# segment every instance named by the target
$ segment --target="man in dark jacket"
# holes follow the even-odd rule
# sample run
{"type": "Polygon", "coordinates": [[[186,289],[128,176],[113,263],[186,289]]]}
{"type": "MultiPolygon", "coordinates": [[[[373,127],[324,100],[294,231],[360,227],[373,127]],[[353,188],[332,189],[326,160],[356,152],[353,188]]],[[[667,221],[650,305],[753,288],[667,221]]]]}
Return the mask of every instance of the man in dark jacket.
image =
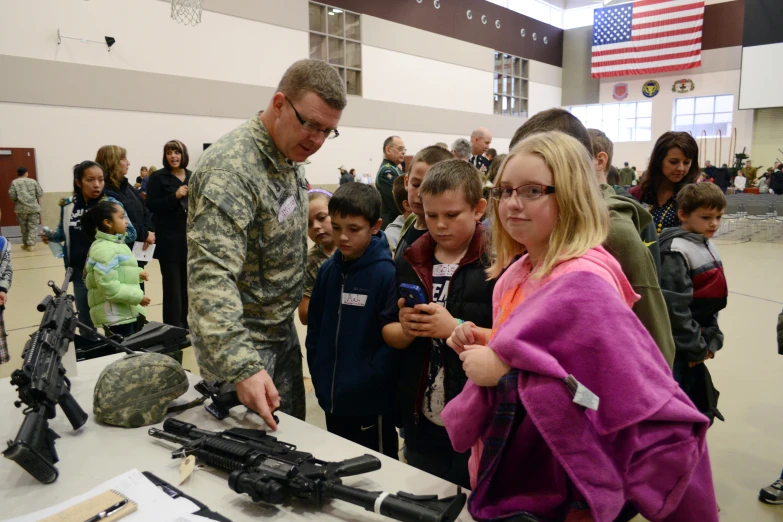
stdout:
{"type": "Polygon", "coordinates": [[[308,311],[308,325],[306,341],[307,359],[319,404],[325,412],[328,431],[396,459],[399,449],[394,417],[394,391],[400,354],[384,343],[381,333],[383,325],[381,312],[388,301],[396,296],[395,269],[388,242],[380,227],[380,195],[372,187],[359,183],[350,183],[338,188],[329,202],[329,212],[338,250],[320,268],[312,291],[308,311]]]}
{"type": "Polygon", "coordinates": [[[731,178],[730,171],[725,163],[721,168],[715,168],[714,174],[711,176],[714,180],[714,182],[721,190],[725,194],[727,190],[731,183],[731,178]]]}
{"type": "Polygon", "coordinates": [[[405,145],[401,138],[397,136],[391,136],[384,141],[383,148],[384,159],[376,175],[376,187],[380,193],[382,202],[381,211],[381,218],[383,221],[381,230],[385,230],[388,225],[393,222],[400,213],[396,205],[393,195],[393,181],[402,174],[397,167],[404,161],[406,150],[405,145]]]}
{"type": "Polygon", "coordinates": [[[783,195],[783,172],[782,167],[780,163],[776,163],[776,168],[772,175],[770,182],[770,189],[777,195],[783,195]]]}

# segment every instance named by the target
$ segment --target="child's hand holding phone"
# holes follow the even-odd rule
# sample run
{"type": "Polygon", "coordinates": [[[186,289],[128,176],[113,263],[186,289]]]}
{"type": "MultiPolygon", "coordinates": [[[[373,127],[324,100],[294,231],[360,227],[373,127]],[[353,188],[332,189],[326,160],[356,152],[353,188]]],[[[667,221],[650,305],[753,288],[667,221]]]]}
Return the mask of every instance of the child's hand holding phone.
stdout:
{"type": "Polygon", "coordinates": [[[415,327],[415,323],[412,318],[415,314],[415,309],[407,306],[405,298],[400,298],[398,301],[399,312],[398,317],[403,333],[407,336],[412,338],[417,336],[413,327],[415,327]]]}

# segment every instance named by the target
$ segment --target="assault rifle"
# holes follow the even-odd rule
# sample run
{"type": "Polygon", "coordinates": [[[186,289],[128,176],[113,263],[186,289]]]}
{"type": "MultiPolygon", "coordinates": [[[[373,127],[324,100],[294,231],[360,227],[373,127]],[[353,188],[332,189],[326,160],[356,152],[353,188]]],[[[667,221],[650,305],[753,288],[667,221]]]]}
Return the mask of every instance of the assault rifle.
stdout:
{"type": "Polygon", "coordinates": [[[340,479],[381,469],[381,461],[369,454],[339,462],[327,462],[316,459],[309,453],[297,451],[296,446],[279,441],[262,430],[234,428],[218,433],[199,429],[194,425],[170,418],[163,423],[163,430],[151,428],[148,435],[182,446],[172,453],[172,458],[183,458],[193,455],[210,465],[230,472],[229,486],[234,492],[249,494],[253,501],[280,504],[292,497],[312,501],[319,506],[329,499],[342,500],[402,522],[454,522],[466,503],[466,496],[459,487],[455,496],[439,499],[437,495],[416,495],[400,492],[395,495],[384,492],[374,492],[343,485],[340,479]]]}
{"type": "Polygon", "coordinates": [[[74,337],[78,322],[73,307],[74,297],[67,292],[73,270],[69,268],[66,272],[65,280],[60,288],[52,281],[47,282],[56,296],[47,295],[36,308],[44,314],[39,327],[25,346],[23,354],[23,366],[12,373],[10,384],[17,387],[19,398],[15,403],[16,408],[26,404],[24,412],[25,418],[15,440],[8,442],[8,448],[2,453],[5,457],[16,462],[40,482],[49,484],[58,478],[58,470],[54,465],[58,460],[54,442],[59,436],[48,426],[48,420],[55,417],[58,403],[75,430],[83,426],[88,417],[70,393],[70,382],[62,363],[62,359],[74,337]]]}

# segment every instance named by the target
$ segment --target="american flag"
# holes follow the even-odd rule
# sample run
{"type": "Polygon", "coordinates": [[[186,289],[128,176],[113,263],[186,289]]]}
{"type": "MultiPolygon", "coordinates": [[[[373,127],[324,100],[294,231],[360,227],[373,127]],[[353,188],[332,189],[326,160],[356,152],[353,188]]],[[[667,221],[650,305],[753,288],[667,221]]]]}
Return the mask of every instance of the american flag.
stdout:
{"type": "Polygon", "coordinates": [[[592,54],[592,78],[599,78],[632,75],[645,75],[690,69],[701,65],[701,49],[704,8],[705,0],[637,0],[632,3],[596,9],[594,15],[592,54]]]}

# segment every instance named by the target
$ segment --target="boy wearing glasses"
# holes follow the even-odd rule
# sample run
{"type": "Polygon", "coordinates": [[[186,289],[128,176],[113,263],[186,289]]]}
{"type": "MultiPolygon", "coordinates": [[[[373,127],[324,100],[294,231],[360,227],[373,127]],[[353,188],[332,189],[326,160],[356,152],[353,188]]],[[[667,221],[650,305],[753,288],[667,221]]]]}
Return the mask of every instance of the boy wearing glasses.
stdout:
{"type": "Polygon", "coordinates": [[[485,246],[485,229],[478,221],[484,213],[488,202],[483,198],[480,174],[472,165],[460,160],[453,159],[439,162],[431,167],[418,190],[428,231],[403,253],[396,266],[396,283],[419,286],[427,302],[407,307],[405,299],[393,299],[383,311],[383,322],[390,322],[383,329],[383,338],[388,345],[401,350],[401,369],[397,392],[405,442],[404,455],[410,465],[456,484],[469,487],[468,465],[469,453],[458,453],[453,449],[441,417],[441,412],[447,403],[462,391],[467,379],[458,355],[444,343],[459,323],[470,321],[481,327],[490,328],[492,323],[492,295],[495,281],[487,281],[485,271],[490,261],[485,246]]]}

